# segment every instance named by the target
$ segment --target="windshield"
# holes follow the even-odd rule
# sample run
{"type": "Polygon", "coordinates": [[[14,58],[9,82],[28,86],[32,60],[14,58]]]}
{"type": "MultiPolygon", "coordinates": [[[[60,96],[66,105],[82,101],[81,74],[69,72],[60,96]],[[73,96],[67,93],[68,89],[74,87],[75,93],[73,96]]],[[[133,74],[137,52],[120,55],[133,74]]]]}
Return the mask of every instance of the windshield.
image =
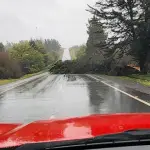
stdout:
{"type": "Polygon", "coordinates": [[[19,138],[22,142],[26,140],[26,136],[30,137],[28,142],[36,142],[53,140],[55,141],[86,138],[90,138],[94,136],[113,134],[127,130],[142,129],[150,129],[149,117],[150,107],[150,4],[149,0],[52,0],[0,0],[0,146],[1,144],[1,136],[3,135],[2,142],[19,138]],[[61,120],[61,123],[57,122],[50,124],[54,120],[61,120]]]}

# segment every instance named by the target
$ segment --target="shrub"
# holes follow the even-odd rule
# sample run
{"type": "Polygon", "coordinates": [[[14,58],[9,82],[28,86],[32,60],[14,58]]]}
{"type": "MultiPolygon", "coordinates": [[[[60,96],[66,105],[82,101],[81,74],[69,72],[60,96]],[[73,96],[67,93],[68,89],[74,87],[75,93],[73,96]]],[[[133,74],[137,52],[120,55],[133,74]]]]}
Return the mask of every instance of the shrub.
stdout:
{"type": "Polygon", "coordinates": [[[0,52],[0,77],[1,79],[14,78],[18,78],[22,76],[21,68],[18,62],[15,61],[10,59],[8,53],[4,52],[0,52]]]}

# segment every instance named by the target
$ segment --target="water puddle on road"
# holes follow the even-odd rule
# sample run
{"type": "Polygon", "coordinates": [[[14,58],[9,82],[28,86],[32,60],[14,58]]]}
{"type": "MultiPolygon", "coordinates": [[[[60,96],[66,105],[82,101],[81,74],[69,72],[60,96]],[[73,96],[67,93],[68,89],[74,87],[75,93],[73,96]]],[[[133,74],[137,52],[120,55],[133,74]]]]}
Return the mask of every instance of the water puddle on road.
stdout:
{"type": "Polygon", "coordinates": [[[37,120],[43,120],[53,118],[61,119],[59,118],[77,117],[95,114],[100,114],[119,113],[126,112],[130,113],[135,112],[150,112],[150,107],[147,106],[119,92],[107,86],[102,83],[90,78],[85,75],[49,75],[48,77],[42,78],[29,83],[9,91],[0,96],[0,122],[25,122],[25,123],[37,120]]]}

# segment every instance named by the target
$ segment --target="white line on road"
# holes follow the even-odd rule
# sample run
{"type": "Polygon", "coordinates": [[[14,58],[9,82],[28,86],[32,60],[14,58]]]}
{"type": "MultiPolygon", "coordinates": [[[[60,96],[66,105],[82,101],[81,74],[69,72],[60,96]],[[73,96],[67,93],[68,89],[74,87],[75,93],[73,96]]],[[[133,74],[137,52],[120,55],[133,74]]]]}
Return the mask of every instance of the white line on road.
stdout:
{"type": "Polygon", "coordinates": [[[150,103],[147,102],[139,98],[132,95],[117,88],[103,81],[101,81],[97,78],[92,76],[93,75],[88,75],[86,76],[90,76],[89,77],[101,82],[102,83],[118,91],[134,99],[146,105],[150,106],[150,103]]]}

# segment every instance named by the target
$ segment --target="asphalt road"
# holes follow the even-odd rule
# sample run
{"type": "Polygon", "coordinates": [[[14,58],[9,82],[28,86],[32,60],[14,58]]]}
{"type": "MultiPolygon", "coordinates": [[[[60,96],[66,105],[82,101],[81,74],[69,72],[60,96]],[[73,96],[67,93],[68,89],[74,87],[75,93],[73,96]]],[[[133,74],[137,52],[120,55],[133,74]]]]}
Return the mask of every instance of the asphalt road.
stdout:
{"type": "MultiPolygon", "coordinates": [[[[120,89],[118,84],[111,86],[104,84],[102,79],[95,79],[90,77],[86,75],[47,75],[49,76],[44,76],[36,79],[25,84],[15,88],[7,91],[0,95],[0,122],[21,122],[26,123],[37,120],[43,120],[52,118],[56,118],[58,119],[62,118],[83,116],[93,114],[124,113],[147,112],[150,112],[150,106],[147,105],[139,101],[135,98],[127,95],[113,88],[114,86],[120,89]]],[[[148,102],[150,99],[150,95],[146,95],[143,93],[139,93],[144,96],[144,101],[148,102]]],[[[130,90],[130,94],[134,93],[134,96],[139,94],[137,91],[132,91],[130,90]]],[[[124,89],[122,90],[128,93],[129,89],[124,89]]]]}

